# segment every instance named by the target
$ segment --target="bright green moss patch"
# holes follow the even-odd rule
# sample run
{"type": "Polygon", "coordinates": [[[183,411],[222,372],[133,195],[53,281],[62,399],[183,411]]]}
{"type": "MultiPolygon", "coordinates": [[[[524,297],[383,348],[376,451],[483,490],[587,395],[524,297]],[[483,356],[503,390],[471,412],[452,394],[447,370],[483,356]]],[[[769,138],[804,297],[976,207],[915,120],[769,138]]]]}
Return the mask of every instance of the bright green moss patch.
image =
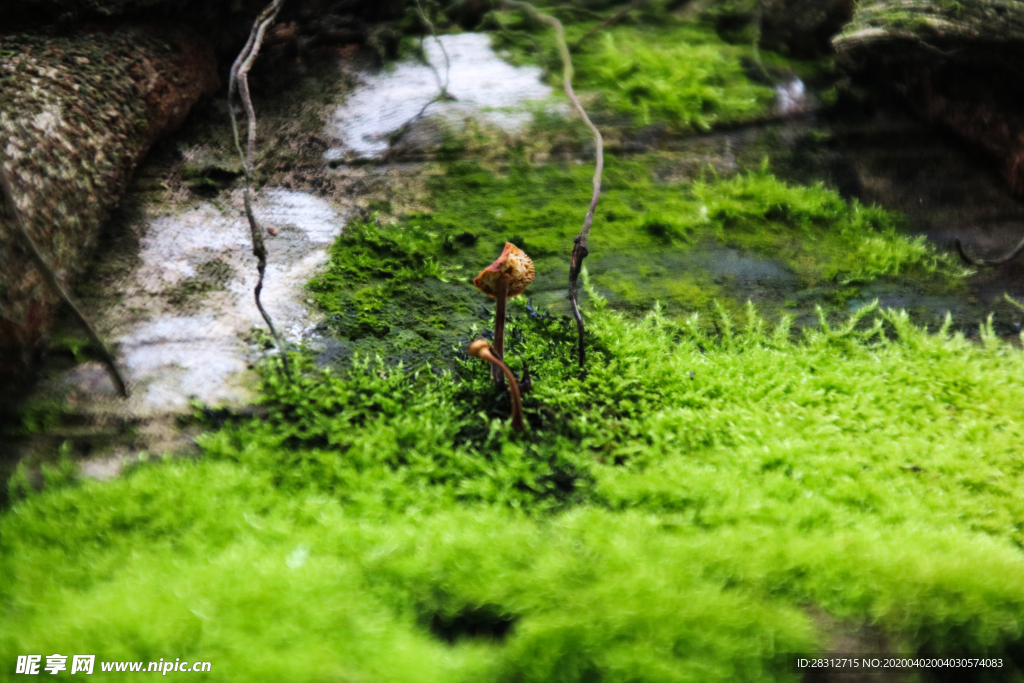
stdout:
{"type": "Polygon", "coordinates": [[[308,285],[317,303],[329,315],[327,323],[332,333],[345,340],[346,344],[340,352],[341,359],[350,360],[357,352],[369,357],[378,354],[416,366],[437,358],[438,352],[448,349],[477,320],[486,315],[482,299],[470,291],[458,266],[447,263],[449,254],[473,236],[443,236],[413,226],[406,229],[382,226],[373,220],[361,220],[349,225],[331,248],[328,268],[308,285]]]}
{"type": "MultiPolygon", "coordinates": [[[[619,25],[607,28],[592,36],[573,52],[574,89],[589,101],[587,107],[592,113],[626,115],[632,126],[639,127],[659,123],[676,132],[707,130],[716,124],[749,120],[770,112],[776,96],[773,89],[748,77],[754,71],[751,45],[732,45],[722,40],[712,28],[679,17],[662,9],[649,9],[636,15],[639,25],[619,25]]],[[[536,26],[517,13],[491,15],[490,27],[495,30],[495,46],[516,63],[539,61],[547,70],[551,85],[560,88],[562,67],[550,28],[536,26]]],[[[596,25],[597,21],[574,21],[572,16],[562,16],[568,43],[572,46],[596,25]]]]}
{"type": "Polygon", "coordinates": [[[749,119],[767,112],[774,101],[774,92],[770,87],[750,82],[740,61],[751,54],[749,47],[726,45],[712,30],[690,26],[674,26],[671,21],[660,29],[617,27],[594,38],[574,61],[579,77],[575,85],[583,92],[592,91],[601,93],[603,105],[612,110],[630,115],[636,126],[664,123],[677,130],[706,130],[716,123],[749,119]]]}
{"type": "Polygon", "coordinates": [[[710,338],[698,322],[676,326],[657,312],[636,323],[598,305],[588,316],[591,348],[585,377],[573,363],[571,326],[561,319],[537,320],[515,305],[508,357],[517,370],[528,357],[538,380],[524,402],[531,431],[517,438],[508,431],[506,402],[492,391],[484,364],[460,359],[457,374],[411,373],[370,364],[337,376],[305,367],[296,387],[265,375],[265,417],[235,421],[204,438],[205,460],[146,466],[116,482],[53,489],[16,504],[0,520],[0,658],[22,653],[95,652],[102,658],[146,661],[166,657],[213,661],[210,680],[553,681],[797,681],[778,656],[828,647],[819,618],[883,629],[902,652],[989,652],[1010,660],[1024,633],[1024,505],[1016,494],[1024,483],[1019,397],[1024,391],[1024,355],[985,330],[983,345],[916,329],[900,314],[865,314],[792,341],[786,326],[767,331],[759,318],[716,320],[721,334],[710,338]]]}

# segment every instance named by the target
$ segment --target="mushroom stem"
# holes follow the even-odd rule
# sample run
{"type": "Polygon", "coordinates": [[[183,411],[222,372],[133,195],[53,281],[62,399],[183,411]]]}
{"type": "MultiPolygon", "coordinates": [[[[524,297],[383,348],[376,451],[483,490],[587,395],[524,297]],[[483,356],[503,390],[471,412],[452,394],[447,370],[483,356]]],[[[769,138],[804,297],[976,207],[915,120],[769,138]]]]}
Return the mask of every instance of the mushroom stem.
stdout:
{"type": "MultiPolygon", "coordinates": [[[[496,313],[494,333],[494,341],[493,350],[494,354],[499,360],[503,360],[504,352],[504,338],[505,328],[507,295],[510,281],[510,275],[504,273],[498,280],[496,298],[496,313]]],[[[492,378],[496,384],[501,382],[501,373],[497,367],[492,367],[492,378]]]]}
{"type": "Polygon", "coordinates": [[[503,372],[507,381],[510,395],[512,412],[511,423],[514,430],[519,431],[525,431],[522,408],[521,396],[517,380],[506,364],[494,354],[490,344],[486,340],[481,338],[470,343],[468,350],[470,355],[488,361],[492,364],[492,370],[497,369],[503,372]]]}

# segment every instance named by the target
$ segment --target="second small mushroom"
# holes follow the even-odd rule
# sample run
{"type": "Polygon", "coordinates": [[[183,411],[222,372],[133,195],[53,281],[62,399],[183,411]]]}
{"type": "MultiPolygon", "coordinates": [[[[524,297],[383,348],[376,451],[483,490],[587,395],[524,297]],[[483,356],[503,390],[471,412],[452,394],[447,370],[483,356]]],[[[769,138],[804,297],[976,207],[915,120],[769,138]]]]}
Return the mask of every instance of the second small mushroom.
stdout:
{"type": "Polygon", "coordinates": [[[491,345],[483,338],[472,341],[469,345],[468,352],[472,356],[492,363],[492,369],[496,369],[507,377],[511,408],[511,424],[514,430],[520,432],[525,430],[522,407],[521,396],[518,383],[514,375],[505,363],[494,355],[491,345]]]}
{"type": "MultiPolygon", "coordinates": [[[[504,344],[504,331],[507,299],[521,294],[534,278],[534,267],[531,259],[518,247],[506,241],[502,254],[472,281],[476,287],[496,300],[496,312],[493,351],[498,360],[503,360],[504,344]]],[[[492,378],[497,382],[501,381],[502,373],[497,367],[492,367],[492,378]]]]}

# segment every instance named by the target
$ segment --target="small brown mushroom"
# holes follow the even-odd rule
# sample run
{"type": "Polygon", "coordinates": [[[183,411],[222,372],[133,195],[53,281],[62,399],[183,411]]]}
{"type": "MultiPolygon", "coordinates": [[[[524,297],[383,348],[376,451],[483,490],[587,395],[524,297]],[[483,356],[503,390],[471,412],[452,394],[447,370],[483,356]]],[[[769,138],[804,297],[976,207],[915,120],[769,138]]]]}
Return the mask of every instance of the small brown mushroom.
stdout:
{"type": "MultiPolygon", "coordinates": [[[[494,353],[498,359],[503,359],[504,345],[504,330],[507,298],[519,296],[534,279],[534,267],[532,261],[521,249],[506,241],[503,251],[499,257],[476,277],[473,282],[476,287],[496,300],[496,314],[494,336],[494,353]]],[[[500,373],[493,368],[492,375],[496,382],[500,380],[500,373]]]]}
{"type": "Polygon", "coordinates": [[[490,362],[496,368],[503,372],[507,380],[510,395],[512,412],[511,423],[514,430],[519,431],[525,431],[522,408],[521,397],[517,380],[507,365],[494,354],[490,344],[485,339],[479,338],[469,344],[468,351],[470,355],[490,362]]]}

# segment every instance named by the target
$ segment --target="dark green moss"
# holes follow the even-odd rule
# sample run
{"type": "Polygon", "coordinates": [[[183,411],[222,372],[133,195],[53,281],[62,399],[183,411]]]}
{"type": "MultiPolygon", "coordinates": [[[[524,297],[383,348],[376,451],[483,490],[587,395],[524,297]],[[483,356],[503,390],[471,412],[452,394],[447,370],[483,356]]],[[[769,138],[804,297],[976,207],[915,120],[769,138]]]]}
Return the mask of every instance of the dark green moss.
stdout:
{"type": "MultiPolygon", "coordinates": [[[[727,178],[709,175],[692,183],[674,181],[673,158],[654,155],[631,159],[609,158],[586,263],[594,284],[616,309],[638,313],[661,301],[667,315],[679,319],[697,311],[715,311],[716,301],[737,312],[751,297],[772,316],[781,313],[787,300],[801,303],[793,313],[812,314],[818,304],[841,310],[869,284],[911,281],[935,293],[957,289],[962,273],[949,258],[939,255],[921,238],[903,237],[898,215],[844,200],[822,186],[800,187],[781,182],[764,169],[727,178]]],[[[590,192],[591,168],[573,163],[535,165],[514,158],[494,169],[479,162],[451,161],[429,182],[434,211],[403,216],[389,226],[366,220],[352,225],[334,247],[327,271],[310,285],[317,302],[330,314],[329,327],[346,341],[347,355],[359,350],[413,363],[447,354],[452,345],[467,339],[474,325],[487,329],[492,300],[472,289],[468,281],[496,257],[507,240],[526,250],[536,265],[536,279],[526,293],[539,310],[566,314],[567,258],[590,192]]]]}
{"type": "Polygon", "coordinates": [[[489,317],[483,301],[487,298],[467,285],[456,267],[439,265],[453,246],[461,244],[457,237],[443,238],[416,225],[383,226],[371,219],[351,223],[331,248],[328,268],[310,283],[309,288],[320,307],[329,314],[326,323],[329,330],[343,341],[343,347],[334,350],[334,360],[350,361],[357,352],[369,358],[376,354],[417,367],[428,361],[447,366],[452,349],[462,341],[474,323],[482,323],[489,317]]]}
{"type": "Polygon", "coordinates": [[[209,292],[220,290],[224,290],[233,273],[233,268],[220,259],[214,259],[200,264],[196,267],[196,274],[182,280],[174,287],[164,292],[168,302],[177,307],[194,306],[209,292]]]}

